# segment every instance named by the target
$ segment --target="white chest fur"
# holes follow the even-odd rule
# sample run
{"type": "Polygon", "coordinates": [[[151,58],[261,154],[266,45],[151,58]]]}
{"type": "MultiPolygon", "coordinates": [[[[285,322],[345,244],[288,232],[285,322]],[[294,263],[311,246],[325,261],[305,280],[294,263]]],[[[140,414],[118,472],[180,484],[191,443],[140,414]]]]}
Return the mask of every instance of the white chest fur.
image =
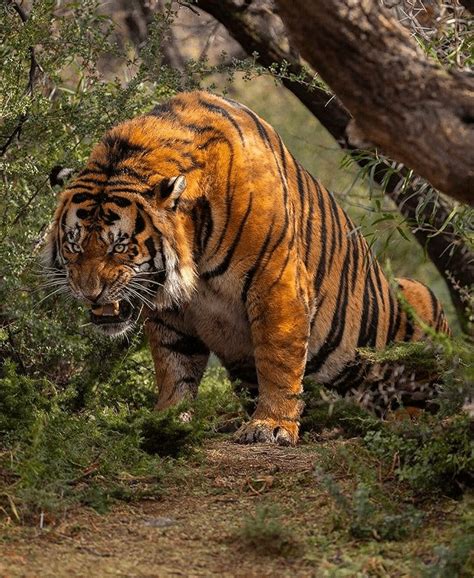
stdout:
{"type": "Polygon", "coordinates": [[[249,324],[244,307],[237,292],[227,295],[214,291],[205,281],[200,281],[192,300],[186,311],[186,317],[195,328],[200,338],[210,349],[224,361],[243,359],[252,355],[252,344],[249,324]]]}

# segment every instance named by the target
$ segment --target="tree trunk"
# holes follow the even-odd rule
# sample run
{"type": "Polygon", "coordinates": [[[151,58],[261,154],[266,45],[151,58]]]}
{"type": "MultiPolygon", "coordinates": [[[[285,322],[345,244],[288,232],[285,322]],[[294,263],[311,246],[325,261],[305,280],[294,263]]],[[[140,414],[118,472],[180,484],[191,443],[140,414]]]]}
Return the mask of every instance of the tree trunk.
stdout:
{"type": "Polygon", "coordinates": [[[468,73],[454,70],[446,71],[429,60],[421,51],[404,28],[387,11],[372,0],[276,0],[281,15],[302,55],[330,86],[353,115],[359,129],[369,141],[378,146],[388,155],[410,167],[441,191],[464,202],[474,203],[474,77],[468,73]]]}
{"type": "MultiPolygon", "coordinates": [[[[258,51],[260,63],[266,66],[284,62],[288,65],[287,76],[295,75],[300,81],[283,78],[282,83],[298,98],[329,132],[342,148],[351,152],[358,152],[350,138],[348,128],[352,118],[339,100],[318,87],[307,88],[312,84],[312,78],[300,64],[298,56],[281,33],[279,19],[273,14],[269,3],[260,4],[259,12],[238,0],[199,0],[198,7],[214,16],[245,49],[250,54],[258,51]]],[[[452,231],[446,230],[431,239],[428,232],[418,225],[424,221],[429,221],[435,229],[440,230],[448,218],[451,208],[442,201],[434,208],[432,203],[425,203],[423,195],[411,189],[405,190],[403,195],[399,192],[401,179],[393,175],[386,185],[385,190],[411,224],[416,227],[415,237],[428,254],[447,284],[462,327],[465,332],[471,332],[463,288],[470,288],[474,282],[474,256],[461,237],[452,231]],[[425,207],[418,212],[418,206],[425,207]],[[451,252],[452,245],[456,250],[451,252]]],[[[375,178],[377,182],[382,183],[385,176],[385,170],[381,168],[376,173],[375,178]]]]}

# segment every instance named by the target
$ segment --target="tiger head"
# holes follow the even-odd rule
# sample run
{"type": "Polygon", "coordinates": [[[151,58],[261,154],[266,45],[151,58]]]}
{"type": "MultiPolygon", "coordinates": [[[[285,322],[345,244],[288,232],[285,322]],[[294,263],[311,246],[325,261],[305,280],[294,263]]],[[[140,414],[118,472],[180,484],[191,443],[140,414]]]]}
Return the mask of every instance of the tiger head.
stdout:
{"type": "Polygon", "coordinates": [[[171,168],[164,166],[161,173],[152,168],[157,159],[149,158],[148,150],[143,144],[132,141],[133,131],[128,130],[125,136],[120,126],[108,135],[94,150],[85,169],[74,179],[60,195],[59,203],[44,252],[44,261],[51,285],[68,291],[91,308],[91,321],[107,335],[120,335],[133,326],[143,310],[171,306],[189,298],[194,286],[194,273],[191,249],[186,240],[184,217],[177,205],[187,183],[184,175],[169,176],[171,168]]]}

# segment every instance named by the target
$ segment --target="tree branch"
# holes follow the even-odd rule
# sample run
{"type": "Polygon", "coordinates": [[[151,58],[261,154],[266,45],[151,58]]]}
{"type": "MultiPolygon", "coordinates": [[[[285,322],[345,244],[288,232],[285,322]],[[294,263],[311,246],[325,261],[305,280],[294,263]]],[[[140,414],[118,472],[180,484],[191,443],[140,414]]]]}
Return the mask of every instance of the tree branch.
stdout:
{"type": "Polygon", "coordinates": [[[360,130],[369,141],[382,148],[386,154],[410,167],[440,190],[462,201],[474,204],[474,77],[468,73],[453,70],[447,71],[436,65],[421,52],[408,33],[386,10],[371,0],[276,0],[282,17],[303,57],[317,70],[351,112],[360,130]]]}
{"type": "MultiPolygon", "coordinates": [[[[249,54],[259,52],[259,62],[266,66],[286,62],[288,66],[288,72],[303,80],[299,82],[286,78],[282,79],[283,84],[297,97],[328,131],[344,150],[355,154],[357,162],[362,166],[366,164],[357,157],[358,150],[351,141],[349,134],[351,116],[337,98],[332,97],[322,89],[316,87],[309,89],[313,79],[302,66],[298,56],[282,33],[280,19],[273,14],[272,3],[267,2],[268,9],[256,14],[248,4],[243,6],[240,0],[199,0],[198,6],[221,22],[224,26],[249,54]]],[[[474,282],[474,255],[465,244],[462,238],[453,231],[446,230],[431,239],[428,232],[421,227],[416,227],[415,237],[428,254],[447,284],[462,326],[465,331],[469,331],[469,322],[466,312],[466,306],[458,287],[470,287],[474,282]],[[450,251],[454,244],[455,251],[450,251]]],[[[434,201],[426,203],[422,194],[410,189],[401,194],[401,183],[403,179],[393,173],[385,187],[385,192],[396,204],[402,213],[413,226],[426,221],[430,222],[434,228],[440,230],[450,215],[451,209],[445,202],[438,201],[437,206],[433,208],[434,201]]],[[[377,183],[383,183],[387,171],[381,166],[374,176],[377,183]]]]}

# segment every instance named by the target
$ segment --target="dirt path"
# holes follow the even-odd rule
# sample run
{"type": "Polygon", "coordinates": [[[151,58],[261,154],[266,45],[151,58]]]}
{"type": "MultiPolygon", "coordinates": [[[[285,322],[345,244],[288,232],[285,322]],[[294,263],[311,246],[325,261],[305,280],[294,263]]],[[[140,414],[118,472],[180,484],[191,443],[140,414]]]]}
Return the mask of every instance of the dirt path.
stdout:
{"type": "Polygon", "coordinates": [[[313,474],[316,457],[315,448],[309,444],[290,449],[263,445],[239,446],[226,441],[212,441],[207,444],[202,458],[184,466],[156,501],[145,501],[137,505],[117,507],[103,517],[85,509],[70,512],[57,527],[12,529],[0,543],[0,574],[2,578],[24,577],[127,576],[133,577],[204,576],[240,577],[333,576],[418,576],[416,568],[420,560],[429,561],[434,532],[441,536],[444,520],[438,518],[438,529],[429,524],[410,541],[386,543],[374,541],[359,543],[349,537],[346,529],[334,530],[334,506],[327,493],[318,486],[313,474]],[[261,505],[278,507],[284,525],[291,525],[294,544],[286,556],[272,553],[271,536],[260,551],[247,543],[242,531],[245,521],[261,505]]]}

